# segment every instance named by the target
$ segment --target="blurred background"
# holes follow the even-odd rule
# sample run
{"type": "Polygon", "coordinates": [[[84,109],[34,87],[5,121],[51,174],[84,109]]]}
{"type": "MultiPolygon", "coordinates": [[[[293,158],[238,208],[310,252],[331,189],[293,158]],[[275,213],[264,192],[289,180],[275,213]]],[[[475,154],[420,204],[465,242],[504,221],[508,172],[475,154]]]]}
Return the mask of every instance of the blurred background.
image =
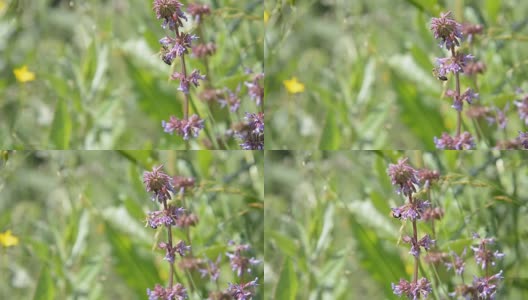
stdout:
{"type": "MultiPolygon", "coordinates": [[[[166,233],[160,228],[155,230],[145,226],[147,212],[160,209],[145,190],[142,180],[142,173],[162,163],[168,175],[177,175],[195,178],[196,186],[186,196],[186,204],[199,219],[199,224],[191,229],[193,255],[197,258],[215,260],[221,254],[220,273],[217,285],[208,278],[201,278],[199,272],[192,271],[192,283],[180,267],[176,267],[177,275],[189,292],[189,299],[206,299],[209,291],[226,290],[229,283],[240,283],[231,269],[226,252],[233,252],[233,247],[228,245],[229,241],[248,244],[252,247],[248,254],[260,260],[264,260],[263,243],[263,156],[260,152],[244,151],[231,152],[213,151],[172,152],[154,151],[25,151],[9,152],[3,151],[0,168],[0,299],[147,299],[146,288],[153,289],[156,283],[167,285],[169,270],[164,251],[155,249],[156,241],[162,241],[166,233]]],[[[262,263],[253,269],[253,274],[244,280],[248,281],[258,277],[260,284],[263,277],[262,263]]],[[[173,230],[176,241],[185,238],[181,230],[173,230]]],[[[255,299],[263,299],[263,290],[259,285],[255,299]]]]}
{"type": "MultiPolygon", "coordinates": [[[[1,147],[9,149],[185,149],[183,138],[162,132],[161,121],[168,120],[171,114],[181,118],[183,93],[177,91],[178,82],[169,81],[170,69],[159,57],[160,45],[158,41],[167,34],[152,9],[153,0],[92,0],[88,1],[62,0],[0,0],[0,97],[0,133],[1,147]]],[[[200,29],[187,25],[186,29],[200,36],[199,43],[216,42],[217,52],[209,58],[206,66],[204,60],[190,57],[186,60],[188,70],[198,69],[211,80],[191,92],[192,100],[191,113],[197,112],[206,122],[200,137],[191,141],[190,148],[217,148],[240,149],[237,139],[229,135],[229,129],[243,119],[245,112],[256,112],[260,110],[249,97],[244,82],[251,80],[254,74],[247,74],[249,69],[256,73],[263,72],[262,1],[203,0],[211,9],[212,14],[203,18],[200,29]],[[199,95],[209,83],[209,88],[220,89],[228,88],[235,91],[240,84],[241,105],[238,113],[230,113],[217,102],[200,100],[199,95]]],[[[186,9],[191,1],[183,1],[186,9]]]]}
{"type": "MultiPolygon", "coordinates": [[[[464,274],[466,283],[470,285],[474,275],[482,276],[482,270],[476,266],[471,246],[477,243],[470,238],[475,231],[483,237],[495,237],[497,241],[495,247],[506,255],[489,271],[494,274],[503,269],[505,279],[500,283],[496,299],[526,299],[528,295],[528,229],[524,225],[528,215],[528,155],[522,152],[499,152],[477,151],[463,153],[454,151],[432,152],[408,151],[335,151],[331,152],[289,151],[267,151],[265,159],[265,184],[266,204],[265,211],[266,291],[278,299],[400,299],[391,291],[391,283],[396,283],[402,278],[411,281],[414,261],[409,252],[409,245],[398,241],[401,234],[412,232],[411,223],[394,218],[390,209],[404,204],[403,196],[397,195],[387,173],[388,165],[408,156],[410,165],[418,169],[427,168],[440,172],[440,180],[431,186],[430,201],[445,210],[444,219],[434,222],[438,251],[460,253],[467,247],[466,266],[464,274]]],[[[462,280],[443,266],[425,263],[422,256],[420,274],[432,282],[433,292],[427,299],[454,299],[448,296],[462,280]]],[[[418,232],[432,234],[430,223],[418,222],[418,232]]]]}
{"type": "Polygon", "coordinates": [[[443,131],[454,134],[456,123],[456,111],[451,107],[452,101],[442,95],[449,86],[453,90],[453,79],[445,83],[435,78],[432,72],[436,58],[445,56],[445,50],[441,49],[429,28],[431,17],[440,17],[440,12],[452,11],[455,19],[461,23],[478,24],[483,26],[482,33],[473,37],[471,46],[464,45],[463,51],[470,53],[486,66],[485,72],[473,78],[462,76],[462,88],[471,87],[480,93],[480,100],[474,106],[489,109],[486,115],[480,110],[480,117],[469,118],[466,114],[469,105],[465,106],[463,128],[471,132],[477,141],[477,148],[492,148],[499,142],[516,138],[519,130],[526,131],[526,126],[519,118],[513,101],[526,96],[525,92],[517,94],[517,88],[527,89],[526,75],[528,27],[526,15],[528,2],[517,0],[423,0],[392,1],[388,0],[308,0],[304,1],[286,0],[275,0],[265,2],[266,30],[265,37],[266,95],[267,149],[434,149],[433,136],[440,137],[443,131]],[[501,115],[498,110],[505,111],[508,122],[505,130],[499,129],[496,122],[487,122],[501,115]]]}

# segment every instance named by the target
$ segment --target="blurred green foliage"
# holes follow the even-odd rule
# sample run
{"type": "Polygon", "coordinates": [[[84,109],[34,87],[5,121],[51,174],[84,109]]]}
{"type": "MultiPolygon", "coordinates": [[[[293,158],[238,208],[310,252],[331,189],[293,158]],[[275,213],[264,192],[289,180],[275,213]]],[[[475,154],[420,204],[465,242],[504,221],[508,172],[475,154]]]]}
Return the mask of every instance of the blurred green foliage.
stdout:
{"type": "MultiPolygon", "coordinates": [[[[170,266],[163,259],[165,252],[154,247],[167,233],[161,229],[155,230],[145,226],[146,212],[160,209],[152,202],[142,183],[142,172],[162,163],[167,174],[195,177],[197,186],[186,198],[186,203],[199,219],[198,226],[190,228],[194,257],[214,260],[222,254],[218,287],[207,278],[202,279],[197,271],[192,272],[192,283],[181,268],[176,267],[177,276],[187,289],[191,299],[206,299],[209,291],[228,289],[228,283],[241,282],[232,272],[225,252],[233,250],[227,245],[229,241],[248,243],[253,247],[250,254],[260,260],[264,260],[263,243],[263,156],[261,152],[241,151],[233,152],[211,151],[169,152],[147,151],[31,151],[3,152],[0,164],[0,233],[9,230],[20,239],[18,245],[7,248],[0,246],[0,299],[147,299],[146,288],[153,288],[156,283],[167,285],[170,266]]],[[[255,268],[252,276],[263,279],[263,269],[261,264],[255,268]]],[[[184,234],[176,229],[173,236],[176,240],[185,239],[184,234]]],[[[263,290],[258,286],[256,299],[263,299],[263,290]]]]}
{"type": "Polygon", "coordinates": [[[266,95],[267,149],[434,149],[433,136],[440,137],[443,131],[454,134],[456,123],[456,111],[451,108],[452,100],[442,96],[448,86],[453,89],[454,82],[443,83],[435,78],[432,73],[436,57],[446,56],[429,29],[430,20],[441,12],[451,10],[458,21],[484,25],[484,34],[477,37],[471,49],[462,48],[487,65],[487,71],[478,77],[478,85],[462,75],[462,88],[471,87],[478,90],[481,96],[477,104],[502,109],[509,103],[509,121],[506,133],[482,119],[474,121],[465,116],[463,128],[476,136],[478,148],[491,148],[500,140],[516,138],[518,130],[526,131],[526,126],[519,120],[513,101],[520,97],[514,93],[518,87],[528,90],[526,65],[528,53],[525,49],[528,33],[526,14],[528,2],[517,0],[411,0],[403,1],[381,0],[364,0],[294,1],[276,0],[266,2],[265,9],[270,15],[265,34],[266,95]],[[288,94],[282,81],[297,77],[305,86],[305,92],[297,94],[288,94]]]}
{"type": "MultiPolygon", "coordinates": [[[[89,1],[49,0],[0,0],[0,74],[0,120],[0,138],[3,148],[18,149],[185,149],[183,138],[164,133],[160,122],[168,119],[171,114],[181,118],[183,94],[177,90],[179,83],[169,80],[170,68],[158,57],[159,41],[166,33],[152,10],[152,0],[93,0],[89,1]],[[35,74],[35,80],[24,83],[16,81],[13,71],[23,66],[35,74]]],[[[206,18],[199,33],[199,42],[216,42],[218,52],[208,60],[208,71],[202,61],[195,58],[187,59],[187,68],[191,70],[195,68],[206,74],[213,87],[221,89],[227,87],[234,90],[241,84],[243,100],[238,114],[230,114],[217,103],[208,104],[198,99],[197,95],[203,90],[205,84],[192,92],[191,113],[198,112],[205,120],[206,132],[202,132],[199,140],[191,142],[191,148],[205,148],[202,139],[225,135],[227,129],[242,118],[245,111],[256,112],[255,102],[249,99],[243,83],[252,77],[244,73],[247,67],[256,72],[263,72],[262,4],[260,0],[241,1],[231,0],[203,0],[212,9],[212,15],[206,18]]],[[[232,138],[226,138],[226,148],[239,149],[239,142],[232,138]]],[[[211,147],[218,146],[214,140],[211,147]]]]}
{"type": "MultiPolygon", "coordinates": [[[[482,276],[482,271],[476,267],[470,246],[474,244],[471,237],[474,232],[487,237],[497,237],[497,246],[506,256],[493,267],[494,273],[504,269],[504,279],[501,283],[496,299],[526,299],[528,295],[528,229],[524,225],[528,215],[528,155],[524,152],[494,152],[480,151],[464,152],[446,151],[440,152],[352,151],[317,152],[303,151],[267,151],[265,159],[265,186],[266,202],[265,213],[266,291],[271,291],[276,299],[399,299],[392,293],[391,284],[402,278],[411,280],[414,260],[409,253],[409,245],[398,241],[401,234],[412,232],[412,226],[391,216],[391,207],[401,206],[405,200],[396,193],[387,174],[388,165],[408,156],[410,164],[416,168],[438,169],[442,179],[431,188],[431,201],[445,210],[445,218],[435,223],[437,245],[439,251],[460,253],[467,247],[465,282],[470,283],[475,275],[482,276]]],[[[434,291],[428,299],[449,299],[448,292],[454,291],[454,283],[460,283],[460,279],[442,265],[435,267],[422,261],[419,271],[432,282],[434,291]]],[[[431,233],[431,225],[419,221],[418,228],[420,233],[431,233]]]]}

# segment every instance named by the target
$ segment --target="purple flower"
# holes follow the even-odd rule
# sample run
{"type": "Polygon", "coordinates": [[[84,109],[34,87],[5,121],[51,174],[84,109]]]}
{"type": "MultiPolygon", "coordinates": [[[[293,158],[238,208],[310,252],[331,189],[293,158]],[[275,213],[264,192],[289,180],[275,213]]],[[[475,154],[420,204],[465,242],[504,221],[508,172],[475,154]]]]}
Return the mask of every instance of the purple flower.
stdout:
{"type": "Polygon", "coordinates": [[[519,131],[519,136],[517,138],[518,142],[525,148],[523,149],[528,149],[528,132],[523,132],[519,131]]]}
{"type": "Polygon", "coordinates": [[[182,91],[183,93],[188,94],[190,86],[191,82],[195,87],[199,87],[199,80],[203,80],[205,79],[205,75],[200,75],[200,74],[199,70],[193,70],[189,76],[187,77],[184,76],[183,73],[178,72],[174,72],[171,76],[171,79],[180,81],[180,84],[178,90],[182,91]]]}
{"type": "Polygon", "coordinates": [[[414,282],[409,282],[401,278],[398,284],[391,283],[392,289],[394,294],[400,296],[404,295],[411,299],[415,300],[420,299],[420,295],[427,299],[428,294],[432,292],[431,284],[426,278],[422,278],[414,282]]]}
{"type": "MultiPolygon", "coordinates": [[[[504,254],[497,251],[494,252],[488,248],[489,245],[493,245],[495,242],[494,238],[482,238],[477,246],[472,246],[471,248],[474,252],[474,254],[477,265],[481,266],[482,269],[486,269],[490,265],[495,267],[495,259],[502,259],[504,256],[504,254]]],[[[480,238],[479,234],[474,234],[474,238],[476,239],[480,238]]]]}
{"type": "Polygon", "coordinates": [[[170,45],[174,43],[174,39],[170,37],[167,36],[163,37],[163,38],[159,40],[159,43],[165,48],[169,48],[170,45]]]}
{"type": "Polygon", "coordinates": [[[415,199],[412,203],[408,202],[401,206],[396,208],[391,208],[393,216],[395,216],[404,220],[410,219],[408,220],[414,221],[422,218],[422,216],[427,208],[430,206],[430,202],[421,200],[415,199]]]}
{"type": "Polygon", "coordinates": [[[262,86],[261,87],[258,81],[264,77],[264,73],[260,73],[262,74],[257,74],[252,82],[245,82],[245,84],[248,88],[248,92],[251,99],[256,101],[256,105],[259,106],[262,102],[264,95],[264,90],[262,86]]]}
{"type": "Polygon", "coordinates": [[[431,239],[429,235],[425,235],[420,241],[416,241],[413,237],[407,235],[402,237],[403,242],[411,244],[411,248],[409,253],[417,258],[420,254],[420,247],[422,247],[427,250],[431,250],[429,249],[434,245],[435,241],[431,239]]]}
{"type": "Polygon", "coordinates": [[[167,300],[171,299],[178,300],[183,300],[188,298],[187,293],[185,288],[179,282],[170,288],[165,288],[158,284],[156,284],[154,290],[147,289],[147,294],[150,300],[167,300]]]}
{"type": "Polygon", "coordinates": [[[463,72],[464,68],[474,57],[471,55],[466,55],[458,52],[454,57],[438,58],[436,60],[436,66],[435,70],[439,76],[445,76],[450,72],[454,74],[463,72]]]}
{"type": "Polygon", "coordinates": [[[260,261],[252,257],[250,258],[243,256],[242,253],[243,251],[247,251],[251,248],[246,244],[235,245],[235,249],[233,253],[226,253],[230,260],[230,263],[233,271],[235,271],[238,277],[241,277],[245,271],[246,272],[251,273],[251,265],[256,265],[260,263],[260,261]]]}
{"type": "Polygon", "coordinates": [[[186,33],[180,33],[180,34],[174,41],[173,51],[174,51],[176,55],[181,57],[183,55],[187,53],[188,53],[188,48],[192,48],[192,41],[198,39],[197,35],[193,35],[186,33]]]}
{"type": "Polygon", "coordinates": [[[433,32],[435,39],[441,39],[440,48],[444,45],[448,49],[452,49],[455,45],[459,47],[459,41],[462,37],[462,25],[455,21],[452,16],[452,14],[450,11],[446,13],[441,13],[440,18],[432,18],[430,28],[433,32]]]}
{"type": "Polygon", "coordinates": [[[427,250],[430,250],[433,245],[435,244],[435,240],[432,240],[428,234],[425,234],[423,238],[418,241],[418,245],[422,247],[427,250]]]}
{"type": "Polygon", "coordinates": [[[234,299],[239,300],[247,300],[251,299],[253,295],[252,291],[247,289],[252,289],[258,285],[257,283],[258,279],[258,278],[253,279],[255,280],[242,284],[233,284],[229,283],[229,287],[227,290],[227,294],[231,295],[234,299]]]}
{"type": "Polygon", "coordinates": [[[241,101],[241,100],[238,94],[240,90],[240,86],[238,86],[235,92],[234,92],[227,88],[225,88],[226,94],[227,92],[227,97],[219,99],[218,100],[222,108],[226,106],[229,106],[229,111],[234,112],[238,111],[241,101]]]}
{"type": "Polygon", "coordinates": [[[170,205],[167,210],[156,211],[148,213],[147,221],[147,225],[152,228],[155,229],[160,226],[169,226],[176,225],[178,219],[182,216],[184,212],[184,208],[177,208],[170,205]]]}
{"type": "Polygon", "coordinates": [[[182,240],[178,242],[174,248],[177,254],[178,253],[182,258],[185,254],[185,252],[189,252],[191,248],[191,246],[186,246],[184,241],[182,240]]]}
{"type": "Polygon", "coordinates": [[[245,118],[246,122],[245,126],[241,130],[237,130],[236,135],[239,138],[244,142],[240,144],[242,149],[247,150],[264,150],[264,113],[261,112],[256,114],[252,113],[247,113],[245,118]]]}
{"type": "Polygon", "coordinates": [[[448,271],[449,270],[454,269],[456,274],[461,276],[464,271],[465,267],[465,263],[463,259],[466,255],[466,249],[464,249],[460,257],[454,252],[450,253],[453,256],[453,260],[449,262],[444,263],[448,271]]]}
{"type": "Polygon", "coordinates": [[[443,132],[441,138],[434,137],[434,142],[437,149],[446,150],[471,150],[475,148],[475,144],[472,135],[468,132],[464,132],[457,137],[454,138],[443,132]]]}
{"type": "Polygon", "coordinates": [[[416,187],[419,183],[418,178],[418,172],[407,163],[408,158],[404,158],[399,160],[397,164],[390,164],[387,172],[391,179],[392,184],[398,186],[397,192],[398,194],[402,193],[406,196],[410,196],[414,192],[416,192],[416,187]]]}
{"type": "Polygon", "coordinates": [[[437,149],[444,150],[450,150],[454,149],[454,141],[452,137],[447,133],[444,132],[440,138],[434,137],[434,142],[437,149]]]}
{"type": "Polygon", "coordinates": [[[221,256],[220,254],[217,258],[216,262],[214,262],[210,260],[208,260],[206,269],[200,268],[199,271],[200,273],[202,278],[209,276],[211,280],[216,281],[217,281],[220,273],[219,264],[221,260],[221,256]]]}
{"type": "Polygon", "coordinates": [[[502,110],[496,107],[492,107],[491,110],[495,112],[494,116],[490,114],[490,115],[486,116],[486,119],[490,125],[496,123],[498,124],[499,128],[504,129],[506,128],[508,120],[506,113],[509,109],[509,104],[508,102],[502,110]]]}
{"type": "Polygon", "coordinates": [[[171,199],[171,194],[168,192],[174,192],[174,189],[171,183],[170,177],[161,170],[163,166],[161,165],[157,167],[153,167],[153,170],[150,172],[145,171],[143,175],[143,181],[146,187],[146,192],[152,192],[153,194],[152,201],[156,200],[161,203],[167,199],[171,199]]]}
{"type": "Polygon", "coordinates": [[[472,135],[468,132],[466,131],[454,139],[454,146],[455,150],[471,150],[475,148],[475,144],[472,135]]]}
{"type": "Polygon", "coordinates": [[[477,290],[479,296],[483,298],[480,299],[495,299],[495,296],[497,288],[497,282],[503,279],[503,272],[502,270],[498,273],[491,276],[482,278],[474,277],[473,283],[473,287],[477,290]]]}
{"type": "Polygon", "coordinates": [[[180,120],[173,116],[170,116],[170,122],[162,121],[162,126],[165,132],[171,134],[175,132],[183,137],[184,140],[188,140],[190,136],[197,137],[200,131],[204,126],[204,121],[194,114],[187,120],[180,120]]]}
{"type": "Polygon", "coordinates": [[[519,116],[522,121],[524,121],[525,124],[528,125],[528,95],[521,100],[518,100],[514,102],[515,106],[517,107],[519,116]]]}
{"type": "Polygon", "coordinates": [[[192,71],[188,78],[189,82],[193,84],[196,87],[200,86],[199,85],[199,80],[205,80],[206,76],[204,75],[200,75],[200,71],[196,69],[192,71]]]}
{"type": "Polygon", "coordinates": [[[462,95],[458,96],[455,91],[451,90],[447,90],[445,94],[448,96],[453,98],[453,103],[452,107],[454,108],[458,111],[462,111],[463,103],[463,101],[465,101],[469,104],[473,103],[474,99],[478,99],[479,95],[472,90],[471,88],[467,88],[465,92],[462,95]]]}
{"type": "Polygon", "coordinates": [[[162,249],[166,250],[166,254],[164,258],[166,260],[170,262],[170,263],[174,263],[175,261],[175,254],[178,253],[182,258],[185,254],[185,252],[189,252],[191,248],[191,246],[187,246],[184,241],[179,241],[176,245],[171,247],[168,243],[162,242],[159,243],[158,246],[161,250],[162,249]]]}

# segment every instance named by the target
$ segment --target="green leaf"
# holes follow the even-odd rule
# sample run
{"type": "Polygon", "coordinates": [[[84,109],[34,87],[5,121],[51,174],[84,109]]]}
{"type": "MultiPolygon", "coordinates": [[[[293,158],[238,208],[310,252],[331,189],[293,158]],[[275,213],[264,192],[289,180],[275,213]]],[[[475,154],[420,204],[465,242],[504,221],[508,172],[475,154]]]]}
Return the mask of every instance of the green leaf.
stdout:
{"type": "Polygon", "coordinates": [[[70,115],[68,111],[67,105],[65,101],[61,97],[57,103],[53,120],[50,133],[50,140],[53,144],[52,148],[57,149],[69,149],[70,142],[72,130],[72,123],[70,115]]]}
{"type": "Polygon", "coordinates": [[[119,232],[114,229],[111,224],[107,222],[105,227],[107,239],[110,244],[115,263],[114,267],[116,271],[124,280],[130,289],[134,290],[137,295],[144,295],[147,288],[151,288],[157,283],[162,283],[153,260],[140,254],[140,247],[136,244],[134,244],[131,236],[119,232]]]}
{"type": "Polygon", "coordinates": [[[267,239],[268,238],[269,238],[273,241],[274,240],[276,245],[286,256],[293,257],[297,257],[297,259],[300,259],[300,254],[298,251],[298,247],[291,237],[288,237],[281,233],[273,230],[274,231],[266,232],[267,239]]]}
{"type": "Polygon", "coordinates": [[[324,150],[336,150],[339,146],[339,134],[337,124],[335,120],[335,116],[333,112],[328,112],[327,115],[325,125],[321,135],[319,149],[324,150]]]}
{"type": "Polygon", "coordinates": [[[289,300],[295,300],[297,292],[298,286],[297,278],[290,258],[286,258],[281,272],[275,292],[274,299],[289,300]]]}
{"type": "Polygon", "coordinates": [[[493,0],[486,0],[485,3],[485,11],[487,12],[488,18],[488,22],[491,24],[495,23],[498,14],[500,9],[501,3],[501,1],[493,0]]]}
{"type": "Polygon", "coordinates": [[[394,297],[389,282],[396,282],[401,278],[405,276],[405,267],[396,251],[389,252],[383,244],[384,241],[379,237],[375,230],[369,229],[356,220],[354,215],[351,214],[349,218],[350,226],[357,244],[356,249],[360,259],[361,265],[384,290],[387,297],[394,297]]]}
{"type": "Polygon", "coordinates": [[[55,299],[55,289],[53,280],[52,280],[50,272],[51,270],[48,265],[44,265],[41,270],[41,271],[34,294],[33,299],[45,300],[47,299],[51,300],[55,299]]]}

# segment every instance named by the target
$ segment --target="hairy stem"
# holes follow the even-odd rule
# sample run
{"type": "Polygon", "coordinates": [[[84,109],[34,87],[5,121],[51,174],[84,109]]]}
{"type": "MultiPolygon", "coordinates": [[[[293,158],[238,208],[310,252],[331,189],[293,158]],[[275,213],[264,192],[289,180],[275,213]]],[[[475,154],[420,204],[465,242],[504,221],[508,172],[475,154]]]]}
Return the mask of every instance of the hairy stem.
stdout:
{"type": "MultiPolygon", "coordinates": [[[[460,98],[460,82],[459,73],[455,71],[456,94],[455,95],[457,102],[460,98]]],[[[461,131],[462,115],[461,111],[458,111],[457,109],[457,122],[456,133],[456,137],[460,136],[461,131]]],[[[453,59],[456,57],[454,46],[451,48],[451,52],[453,59]]]]}
{"type": "MultiPolygon", "coordinates": [[[[184,92],[184,101],[183,106],[184,120],[188,120],[189,110],[189,106],[190,96],[189,94],[184,92]]],[[[184,78],[187,78],[187,73],[185,59],[185,54],[180,55],[181,67],[181,72],[184,78]]],[[[180,38],[180,33],[177,26],[174,31],[175,31],[176,37],[177,39],[180,38]]]]}
{"type": "MultiPolygon", "coordinates": [[[[175,271],[174,268],[174,264],[169,262],[170,264],[169,288],[172,288],[173,284],[173,280],[175,271]]],[[[168,242],[168,249],[172,249],[172,233],[171,226],[169,225],[167,226],[168,242]]],[[[167,201],[165,199],[163,202],[164,209],[167,211],[168,209],[167,201]]]]}
{"type": "MultiPolygon", "coordinates": [[[[414,274],[413,277],[413,283],[416,283],[418,279],[419,258],[419,256],[415,256],[414,274]]],[[[412,222],[413,230],[413,234],[412,243],[416,245],[418,244],[418,238],[417,240],[418,235],[417,230],[416,220],[413,220],[412,222]]],[[[411,204],[412,205],[413,204],[413,200],[412,195],[409,195],[409,201],[411,204]]]]}

